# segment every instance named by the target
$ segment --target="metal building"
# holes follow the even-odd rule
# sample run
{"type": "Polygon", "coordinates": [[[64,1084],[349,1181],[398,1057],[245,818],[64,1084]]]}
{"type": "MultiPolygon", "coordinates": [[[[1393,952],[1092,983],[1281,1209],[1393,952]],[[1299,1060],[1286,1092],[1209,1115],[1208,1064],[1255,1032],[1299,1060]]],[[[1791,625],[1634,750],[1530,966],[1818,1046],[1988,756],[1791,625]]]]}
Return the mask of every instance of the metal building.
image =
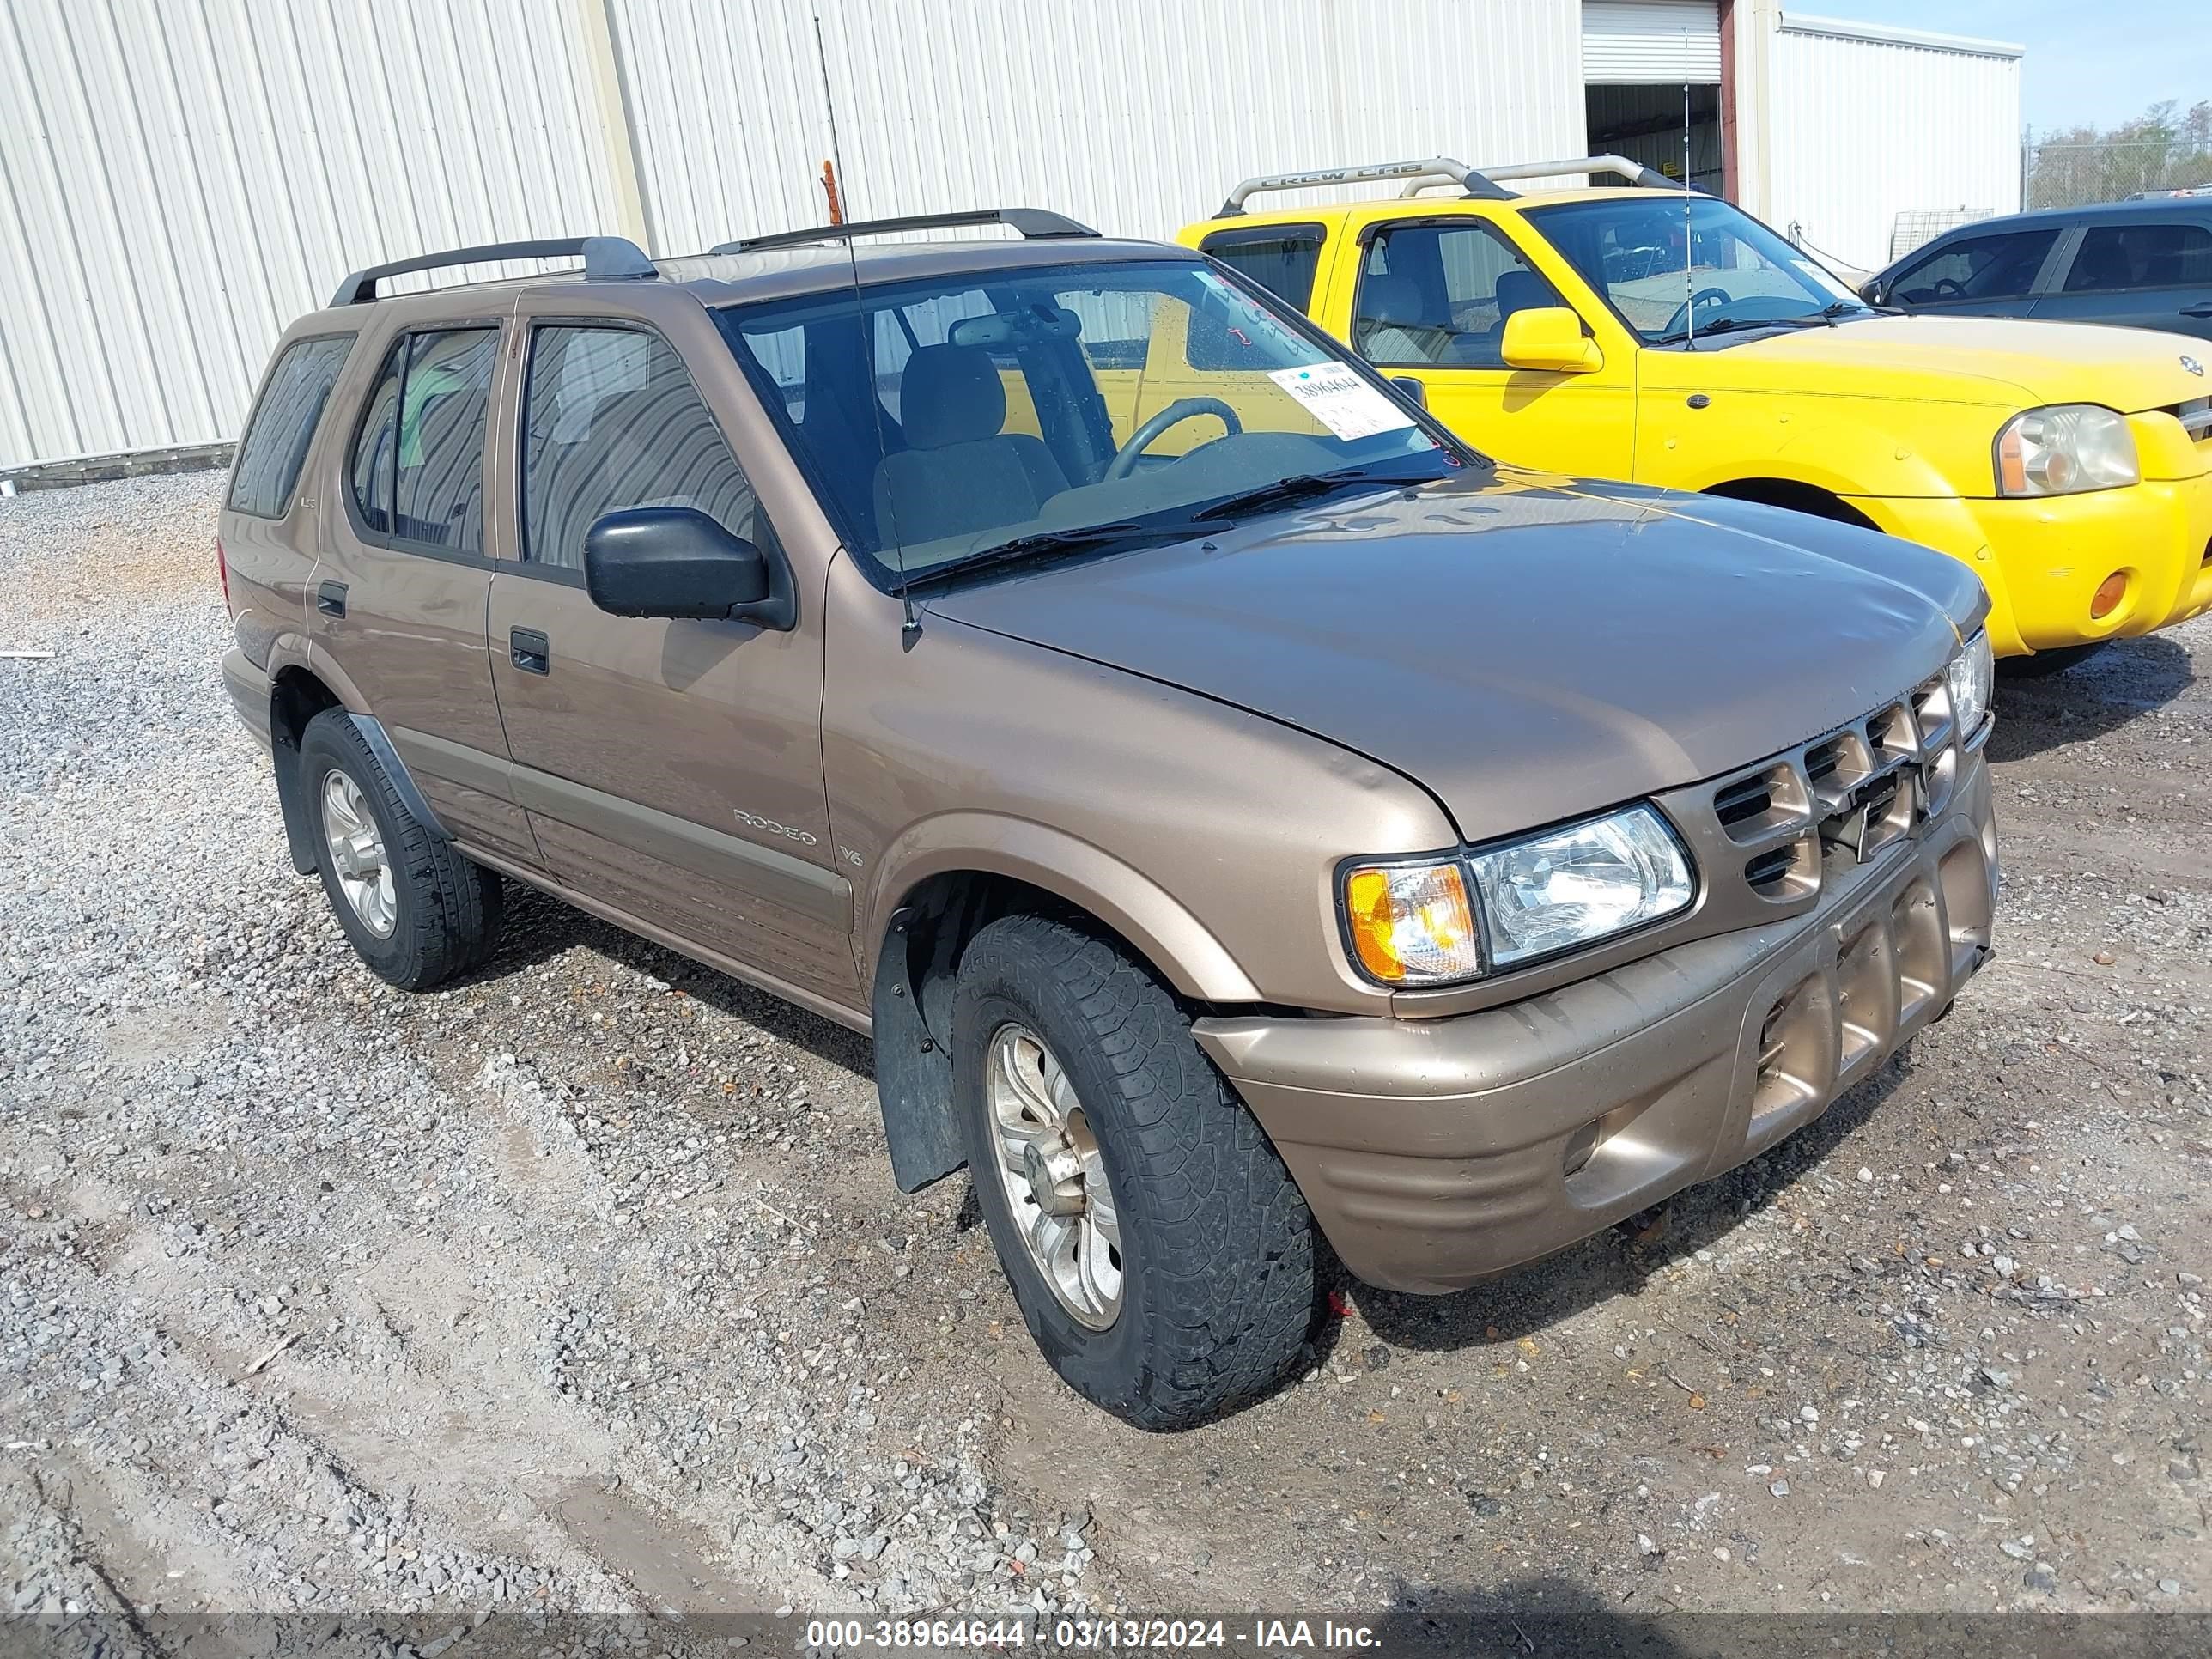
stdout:
{"type": "Polygon", "coordinates": [[[1847,263],[1881,264],[1888,217],[1906,209],[2014,207],[1988,159],[2016,146],[2016,52],[1784,18],[1778,0],[0,0],[0,465],[217,441],[235,434],[271,342],[291,317],[325,301],[347,270],[420,251],[502,240],[617,231],[665,255],[826,217],[821,166],[834,155],[849,215],[885,215],[1002,201],[1053,206],[1112,231],[1163,236],[1208,211],[1246,173],[1443,153],[1478,164],[1620,149],[1728,194],[1847,263]]]}

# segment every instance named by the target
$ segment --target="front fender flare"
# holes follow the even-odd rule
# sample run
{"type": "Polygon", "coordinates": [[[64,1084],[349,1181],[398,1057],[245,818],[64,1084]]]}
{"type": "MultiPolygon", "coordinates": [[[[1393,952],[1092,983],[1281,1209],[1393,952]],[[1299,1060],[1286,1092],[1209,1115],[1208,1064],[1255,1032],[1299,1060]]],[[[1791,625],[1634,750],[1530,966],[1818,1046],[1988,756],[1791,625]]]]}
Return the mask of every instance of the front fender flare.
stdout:
{"type": "Polygon", "coordinates": [[[890,919],[906,895],[931,877],[959,871],[1007,877],[1044,890],[1093,915],[1129,943],[1178,993],[1208,1002],[1255,1002],[1265,1000],[1253,981],[1213,932],[1176,897],[1129,864],[1087,841],[1032,821],[987,812],[954,811],[923,819],[903,831],[882,854],[861,927],[863,979],[872,975],[890,919]]]}

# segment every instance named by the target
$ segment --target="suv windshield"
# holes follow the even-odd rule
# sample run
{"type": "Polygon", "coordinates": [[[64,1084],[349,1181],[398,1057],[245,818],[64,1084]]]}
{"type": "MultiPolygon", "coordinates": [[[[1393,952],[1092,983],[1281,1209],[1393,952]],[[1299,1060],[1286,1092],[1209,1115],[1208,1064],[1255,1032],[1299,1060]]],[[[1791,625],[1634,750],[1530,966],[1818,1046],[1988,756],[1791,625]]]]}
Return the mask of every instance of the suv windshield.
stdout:
{"type": "Polygon", "coordinates": [[[1832,320],[1873,313],[1844,285],[1799,249],[1730,204],[1709,197],[1667,193],[1644,198],[1612,197],[1532,210],[1526,216],[1648,345],[1671,344],[1699,334],[1832,320]]]}
{"type": "Polygon", "coordinates": [[[982,562],[1202,533],[1224,518],[1310,500],[1333,488],[1447,477],[1462,460],[1364,366],[1245,289],[1196,261],[1149,260],[998,269],[861,288],[857,313],[851,289],[720,311],[721,329],[762,392],[847,546],[879,576],[940,574],[982,562]]]}

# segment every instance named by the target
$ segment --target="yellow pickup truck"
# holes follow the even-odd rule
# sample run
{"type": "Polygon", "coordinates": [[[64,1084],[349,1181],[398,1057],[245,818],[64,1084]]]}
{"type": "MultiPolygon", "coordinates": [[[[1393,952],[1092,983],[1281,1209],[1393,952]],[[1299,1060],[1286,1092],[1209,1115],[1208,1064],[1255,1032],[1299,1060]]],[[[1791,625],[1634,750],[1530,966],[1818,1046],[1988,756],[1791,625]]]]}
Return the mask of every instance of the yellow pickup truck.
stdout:
{"type": "Polygon", "coordinates": [[[1422,397],[1438,417],[1485,452],[1522,466],[1747,498],[1868,526],[1948,552],[1976,569],[1994,602],[1988,628],[1996,653],[2056,670],[2111,638],[2143,634],[2212,609],[2212,392],[2203,342],[2157,332],[2041,322],[1901,315],[1865,304],[1810,257],[1745,212],[1616,156],[1474,169],[1443,159],[1260,177],[1239,185],[1216,217],[1185,228],[1180,239],[1276,293],[1422,397]],[[1250,212],[1253,196],[1364,182],[1401,185],[1395,198],[1250,212]],[[1504,180],[1624,176],[1625,186],[1511,191],[1504,180]]]}

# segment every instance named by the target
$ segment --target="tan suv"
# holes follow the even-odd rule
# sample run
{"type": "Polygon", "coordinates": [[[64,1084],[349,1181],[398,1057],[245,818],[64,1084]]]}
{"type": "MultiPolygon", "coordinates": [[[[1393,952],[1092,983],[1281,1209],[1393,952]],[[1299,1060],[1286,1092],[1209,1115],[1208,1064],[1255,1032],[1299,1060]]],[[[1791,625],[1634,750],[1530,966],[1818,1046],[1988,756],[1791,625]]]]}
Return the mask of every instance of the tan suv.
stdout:
{"type": "Polygon", "coordinates": [[[236,642],[222,668],[240,713],[270,747],[295,868],[320,874],[343,930],[375,973],[422,988],[484,961],[505,878],[526,882],[874,1037],[892,1172],[911,1191],[967,1165],[1017,1299],[1043,1353],[1077,1390],[1138,1425],[1183,1426],[1267,1389],[1300,1363],[1326,1304],[1323,1237],[1353,1273],[1385,1287],[1439,1293],[1554,1250],[1752,1156],[1808,1121],[1948,1005],[1988,952],[1995,882],[1983,590],[1961,564],[1864,530],[1751,505],[1497,468],[1267,292],[1188,249],[1105,239],[1051,214],[1011,209],[762,239],[657,264],[618,239],[497,246],[362,271],[282,340],[240,447],[220,538],[236,642]],[[375,297],[382,278],[433,267],[564,254],[581,270],[375,297]],[[1021,234],[854,244],[872,232],[986,223],[1021,234]]]}

